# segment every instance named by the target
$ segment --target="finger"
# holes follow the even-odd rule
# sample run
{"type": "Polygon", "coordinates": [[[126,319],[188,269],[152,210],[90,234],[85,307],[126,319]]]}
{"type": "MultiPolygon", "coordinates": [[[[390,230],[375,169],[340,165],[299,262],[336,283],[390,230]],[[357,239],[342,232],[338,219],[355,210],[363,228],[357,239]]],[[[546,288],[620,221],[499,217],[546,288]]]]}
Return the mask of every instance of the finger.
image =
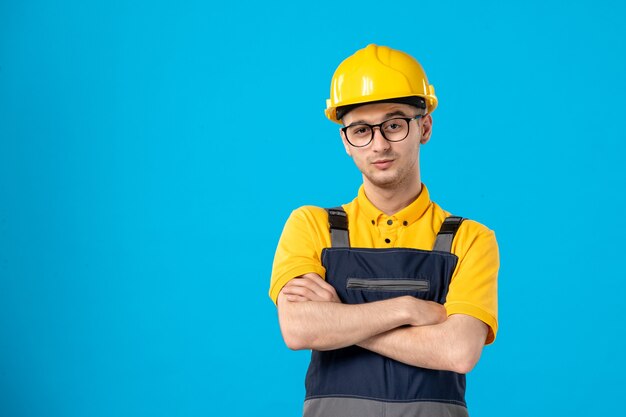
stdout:
{"type": "Polygon", "coordinates": [[[324,291],[330,295],[332,301],[341,302],[335,288],[329,283],[318,275],[319,274],[311,273],[303,276],[309,279],[317,285],[324,291]]]}
{"type": "Polygon", "coordinates": [[[311,300],[318,301],[332,301],[334,297],[334,293],[316,285],[307,285],[303,286],[294,286],[293,288],[297,291],[303,291],[296,294],[304,295],[311,298],[311,300]]]}
{"type": "Polygon", "coordinates": [[[312,298],[316,297],[312,292],[305,288],[298,287],[294,286],[288,287],[286,284],[281,290],[278,297],[282,296],[285,300],[290,301],[294,301],[298,302],[305,301],[312,301],[311,297],[312,298]],[[307,292],[314,295],[307,296],[307,292]]]}
{"type": "Polygon", "coordinates": [[[329,284],[324,285],[323,287],[312,281],[305,278],[300,281],[305,285],[297,288],[306,288],[311,291],[311,294],[315,294],[315,301],[322,301],[341,302],[337,294],[335,289],[329,284]],[[305,282],[308,280],[310,282],[305,282]]]}
{"type": "Polygon", "coordinates": [[[309,289],[311,293],[303,293],[299,292],[298,294],[310,297],[312,301],[324,301],[341,302],[341,301],[336,291],[332,285],[327,282],[316,273],[308,273],[291,280],[287,283],[286,287],[291,288],[295,288],[300,287],[309,289]]]}
{"type": "Polygon", "coordinates": [[[320,296],[328,295],[328,289],[323,287],[317,282],[313,280],[308,277],[303,277],[299,278],[296,278],[290,281],[291,286],[296,287],[302,288],[306,288],[320,296]]]}
{"type": "Polygon", "coordinates": [[[287,301],[293,302],[297,302],[312,301],[308,299],[308,298],[297,295],[287,295],[286,293],[285,297],[287,301]]]}
{"type": "Polygon", "coordinates": [[[309,273],[311,274],[307,274],[303,275],[304,278],[308,278],[309,279],[324,290],[329,292],[336,293],[336,291],[334,287],[324,279],[319,276],[320,275],[313,273],[309,273]]]}
{"type": "Polygon", "coordinates": [[[306,287],[292,285],[292,286],[287,287],[286,285],[283,289],[282,292],[286,294],[299,295],[305,296],[308,294],[314,295],[316,293],[315,292],[306,287]]]}
{"type": "Polygon", "coordinates": [[[320,295],[309,288],[305,286],[301,286],[291,285],[293,286],[283,288],[283,293],[291,295],[299,296],[307,298],[310,301],[327,301],[329,300],[323,296],[325,295],[320,295]]]}

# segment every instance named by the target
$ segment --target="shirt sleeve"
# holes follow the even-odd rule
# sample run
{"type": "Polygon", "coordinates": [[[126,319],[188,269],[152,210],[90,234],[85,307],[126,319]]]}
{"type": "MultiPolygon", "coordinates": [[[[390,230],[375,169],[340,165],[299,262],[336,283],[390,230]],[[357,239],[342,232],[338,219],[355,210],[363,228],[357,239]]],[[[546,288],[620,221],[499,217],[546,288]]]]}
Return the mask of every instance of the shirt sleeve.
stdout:
{"type": "Polygon", "coordinates": [[[279,292],[289,280],[307,273],[316,273],[325,279],[325,269],[321,263],[321,251],[325,247],[324,236],[324,228],[328,228],[326,211],[317,207],[305,206],[293,211],[284,226],[276,251],[273,264],[269,293],[270,298],[276,304],[279,292]]]}
{"type": "Polygon", "coordinates": [[[459,260],[451,281],[445,306],[448,315],[457,314],[465,314],[476,318],[487,324],[489,331],[485,344],[494,343],[498,328],[498,312],[497,283],[499,264],[499,253],[495,233],[484,226],[470,220],[466,220],[458,231],[453,252],[458,256],[459,260]]]}

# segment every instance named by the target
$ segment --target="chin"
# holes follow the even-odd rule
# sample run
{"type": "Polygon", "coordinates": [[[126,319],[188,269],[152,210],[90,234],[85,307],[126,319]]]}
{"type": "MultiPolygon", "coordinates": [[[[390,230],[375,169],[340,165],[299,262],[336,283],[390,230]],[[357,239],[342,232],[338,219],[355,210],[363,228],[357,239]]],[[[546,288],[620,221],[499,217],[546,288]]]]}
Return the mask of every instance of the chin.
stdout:
{"type": "Polygon", "coordinates": [[[367,176],[369,182],[374,185],[381,188],[392,188],[400,183],[399,178],[396,176],[391,175],[391,176],[380,176],[373,175],[375,176],[367,176]]]}

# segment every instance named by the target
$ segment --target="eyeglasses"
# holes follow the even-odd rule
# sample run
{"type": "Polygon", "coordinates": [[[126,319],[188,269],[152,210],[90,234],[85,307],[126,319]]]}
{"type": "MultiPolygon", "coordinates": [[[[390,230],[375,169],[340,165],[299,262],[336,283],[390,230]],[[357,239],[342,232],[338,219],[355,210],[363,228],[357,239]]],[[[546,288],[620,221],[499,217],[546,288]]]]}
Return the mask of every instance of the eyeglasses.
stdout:
{"type": "Polygon", "coordinates": [[[370,144],[374,137],[374,128],[378,127],[383,138],[390,142],[398,142],[404,140],[408,135],[410,128],[410,122],[424,116],[418,115],[414,117],[400,118],[395,118],[387,120],[381,123],[372,125],[363,123],[354,124],[341,128],[348,142],[355,147],[364,147],[370,144]]]}

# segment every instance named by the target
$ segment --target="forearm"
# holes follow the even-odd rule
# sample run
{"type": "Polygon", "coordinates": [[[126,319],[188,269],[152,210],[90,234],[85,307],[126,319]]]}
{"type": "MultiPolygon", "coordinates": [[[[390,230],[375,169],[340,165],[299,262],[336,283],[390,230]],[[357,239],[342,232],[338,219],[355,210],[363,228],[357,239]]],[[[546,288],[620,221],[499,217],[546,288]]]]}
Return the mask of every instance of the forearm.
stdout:
{"type": "Polygon", "coordinates": [[[472,317],[460,314],[451,316],[441,324],[417,327],[408,327],[396,329],[377,335],[358,343],[362,347],[382,355],[410,365],[431,369],[446,370],[462,373],[468,373],[479,360],[487,333],[487,326],[482,322],[472,317]]]}
{"type": "Polygon", "coordinates": [[[354,305],[350,305],[333,302],[327,302],[311,301],[297,302],[288,301],[282,293],[278,296],[278,309],[280,325],[284,340],[289,348],[296,350],[303,349],[326,350],[335,349],[356,344],[371,337],[409,323],[411,318],[403,304],[405,300],[398,298],[376,302],[354,305]]]}

